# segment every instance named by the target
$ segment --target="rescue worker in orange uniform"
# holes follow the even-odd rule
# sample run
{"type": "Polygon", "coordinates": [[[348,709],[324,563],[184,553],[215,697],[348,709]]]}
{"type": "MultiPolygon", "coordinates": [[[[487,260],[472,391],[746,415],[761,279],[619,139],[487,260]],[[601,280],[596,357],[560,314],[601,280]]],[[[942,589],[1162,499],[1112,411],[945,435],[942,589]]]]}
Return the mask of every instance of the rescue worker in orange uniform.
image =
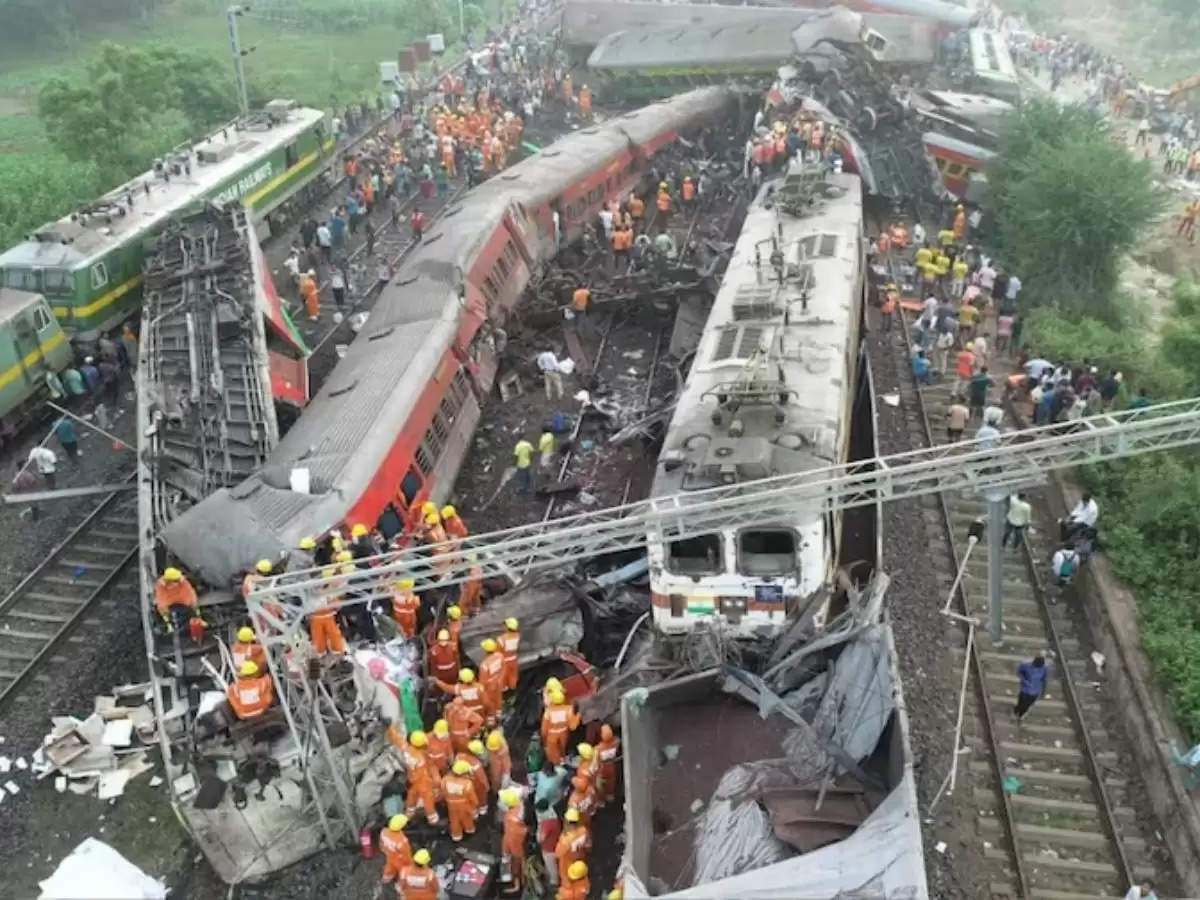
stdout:
{"type": "Polygon", "coordinates": [[[482,568],[474,565],[470,570],[470,577],[461,584],[459,597],[456,605],[468,616],[477,611],[482,606],[482,568]]]}
{"type": "Polygon", "coordinates": [[[964,206],[960,203],[956,208],[956,210],[952,225],[952,230],[955,243],[960,245],[964,243],[966,228],[966,216],[964,206]]]}
{"type": "Polygon", "coordinates": [[[458,674],[458,681],[455,685],[435,678],[436,685],[446,692],[452,694],[478,715],[486,722],[489,714],[489,709],[483,688],[476,679],[475,672],[469,668],[462,668],[458,674]]]}
{"type": "Polygon", "coordinates": [[[508,782],[511,778],[512,763],[510,750],[502,731],[494,730],[487,735],[486,745],[488,752],[488,760],[489,780],[493,789],[499,792],[508,782]]]}
{"type": "Polygon", "coordinates": [[[194,587],[178,568],[168,567],[156,582],[155,595],[155,605],[157,611],[167,625],[169,631],[175,627],[175,620],[182,620],[190,618],[198,612],[198,601],[194,587]]]}
{"type": "Polygon", "coordinates": [[[483,688],[487,725],[494,725],[502,704],[503,692],[504,658],[497,641],[491,638],[486,638],[480,644],[486,654],[479,664],[479,684],[483,688]]]}
{"type": "Polygon", "coordinates": [[[271,561],[267,559],[259,559],[255,566],[256,571],[245,575],[241,587],[241,591],[243,598],[248,598],[253,591],[256,584],[270,575],[273,567],[271,561]]]}
{"type": "Polygon", "coordinates": [[[584,860],[591,848],[591,837],[589,829],[581,822],[580,810],[569,806],[564,816],[566,827],[560,836],[555,848],[555,856],[558,863],[559,884],[564,884],[568,881],[570,865],[584,860]]]}
{"type": "Polygon", "coordinates": [[[575,862],[568,868],[566,880],[562,881],[556,894],[555,900],[588,900],[590,893],[590,882],[587,865],[584,861],[580,860],[575,862]]]}
{"type": "Polygon", "coordinates": [[[328,650],[338,654],[345,653],[345,642],[335,618],[335,609],[330,606],[337,598],[338,586],[331,581],[337,576],[337,569],[328,568],[322,571],[322,577],[330,580],[325,597],[319,600],[323,608],[313,612],[310,616],[310,636],[316,653],[323,656],[328,650]]]}
{"type": "Polygon", "coordinates": [[[411,578],[400,579],[393,587],[392,606],[393,616],[396,622],[398,630],[406,639],[416,636],[418,615],[421,602],[413,590],[414,582],[411,578]]]}
{"type": "Polygon", "coordinates": [[[264,648],[256,641],[256,637],[252,628],[248,626],[242,626],[237,633],[237,640],[230,649],[235,669],[240,670],[244,662],[253,661],[262,672],[267,666],[264,648]]]}
{"type": "Polygon", "coordinates": [[[598,805],[594,782],[595,750],[590,744],[580,743],[577,747],[581,760],[571,781],[572,791],[568,798],[568,807],[573,807],[579,810],[582,824],[590,826],[592,816],[598,805]]]}
{"type": "Polygon", "coordinates": [[[454,149],[453,138],[448,135],[442,138],[442,164],[446,171],[448,176],[452,178],[457,177],[454,149]]]}
{"type": "Polygon", "coordinates": [[[430,868],[431,858],[429,851],[421,847],[413,855],[412,863],[402,869],[397,884],[397,890],[400,900],[438,900],[440,885],[437,874],[430,868]]]}
{"type": "Polygon", "coordinates": [[[382,829],[379,836],[379,851],[384,854],[386,862],[381,881],[386,884],[396,879],[404,868],[412,863],[412,854],[410,842],[403,830],[409,822],[408,817],[402,813],[391,817],[386,828],[382,829]]]}
{"type": "Polygon", "coordinates": [[[562,82],[563,100],[569,106],[574,100],[574,95],[572,77],[569,72],[564,75],[562,82]]]}
{"type": "Polygon", "coordinates": [[[410,734],[401,754],[406,773],[408,788],[406,796],[406,815],[412,817],[420,805],[423,809],[430,825],[439,823],[439,816],[436,805],[435,788],[425,750],[428,742],[426,733],[422,731],[415,731],[410,734]]]}
{"type": "Polygon", "coordinates": [[[456,753],[455,758],[456,762],[460,760],[467,763],[469,769],[468,773],[474,785],[479,805],[477,811],[479,815],[486,815],[491,788],[483,758],[485,754],[484,744],[476,739],[469,742],[467,751],[456,753]]]}
{"type": "Polygon", "coordinates": [[[451,762],[452,750],[450,727],[448,721],[443,718],[436,721],[431,732],[427,735],[428,743],[426,754],[432,775],[437,783],[449,768],[451,762]]]}
{"type": "Polygon", "coordinates": [[[484,723],[483,717],[477,713],[462,701],[457,699],[447,704],[444,710],[444,715],[449,727],[451,743],[453,748],[457,753],[467,750],[470,741],[476,737],[482,728],[484,723]]]}
{"type": "Polygon", "coordinates": [[[669,220],[672,204],[667,182],[660,182],[656,199],[656,207],[658,212],[657,221],[660,231],[666,231],[669,220]]]}
{"type": "Polygon", "coordinates": [[[640,227],[644,214],[645,205],[643,200],[635,194],[631,194],[628,205],[630,215],[633,220],[635,227],[640,227]]]}
{"type": "Polygon", "coordinates": [[[467,527],[457,512],[456,508],[451,505],[444,505],[441,510],[441,519],[443,528],[448,537],[460,540],[465,539],[469,534],[467,527]]]}
{"type": "Polygon", "coordinates": [[[610,725],[604,724],[601,729],[601,740],[596,746],[597,769],[596,774],[596,786],[600,804],[604,805],[615,799],[618,775],[617,760],[620,749],[620,743],[610,725]]]}
{"type": "Polygon", "coordinates": [[[507,690],[515,689],[518,683],[519,669],[518,654],[520,642],[519,623],[515,617],[507,617],[505,621],[505,632],[500,635],[498,640],[503,656],[503,688],[507,690]]]}
{"type": "Polygon", "coordinates": [[[474,834],[479,803],[474,782],[470,776],[470,765],[462,759],[456,759],[452,767],[452,772],[442,778],[442,793],[448,807],[450,836],[456,842],[461,841],[464,834],[474,834]]]}
{"type": "Polygon", "coordinates": [[[453,643],[448,629],[440,629],[437,634],[435,642],[429,648],[429,672],[435,679],[449,681],[455,678],[460,667],[457,648],[453,643]]]}
{"type": "Polygon", "coordinates": [[[685,176],[681,190],[682,201],[685,206],[690,208],[693,204],[696,194],[695,185],[690,176],[685,176]]]}
{"type": "Polygon", "coordinates": [[[445,630],[448,632],[450,641],[453,647],[456,657],[461,657],[460,642],[460,638],[462,627],[462,611],[460,607],[456,605],[451,605],[446,610],[447,622],[445,630]]]}
{"type": "Polygon", "coordinates": [[[582,87],[579,93],[579,110],[582,118],[590,118],[592,114],[592,93],[589,87],[585,83],[582,87]]]}
{"type": "Polygon", "coordinates": [[[273,682],[269,674],[261,674],[258,665],[252,661],[248,660],[241,665],[238,678],[227,687],[227,698],[238,720],[246,720],[259,717],[272,705],[274,698],[273,682]]]}
{"type": "Polygon", "coordinates": [[[548,707],[551,703],[551,697],[555,691],[559,691],[563,692],[565,697],[565,690],[560,680],[554,677],[549,677],[542,690],[542,696],[543,708],[548,707]]]}
{"type": "Polygon", "coordinates": [[[310,321],[318,321],[320,309],[319,290],[315,270],[310,269],[301,279],[300,290],[310,321]]]}
{"type": "Polygon", "coordinates": [[[528,828],[525,822],[523,803],[520,791],[514,788],[508,788],[499,792],[498,799],[505,811],[501,847],[502,858],[507,858],[508,867],[512,875],[515,890],[519,891],[522,885],[522,879],[525,856],[525,848],[528,828]]]}
{"type": "Polygon", "coordinates": [[[555,765],[561,765],[565,756],[565,751],[570,733],[579,726],[581,720],[572,703],[568,703],[562,691],[555,690],[551,693],[550,704],[544,711],[541,726],[541,736],[547,758],[555,765]]]}

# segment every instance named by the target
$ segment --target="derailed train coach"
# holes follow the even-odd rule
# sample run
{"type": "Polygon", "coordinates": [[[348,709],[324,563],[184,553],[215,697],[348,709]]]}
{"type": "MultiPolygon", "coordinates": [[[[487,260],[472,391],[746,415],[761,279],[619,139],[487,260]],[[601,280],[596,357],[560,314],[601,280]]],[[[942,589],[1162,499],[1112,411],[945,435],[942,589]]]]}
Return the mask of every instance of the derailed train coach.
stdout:
{"type": "Polygon", "coordinates": [[[218,491],[172,523],[162,536],[172,553],[209,584],[222,585],[263,558],[278,558],[304,537],[360,522],[377,525],[388,538],[400,535],[423,500],[444,501],[467,453],[482,403],[492,388],[502,328],[537,265],[553,257],[562,244],[577,237],[607,201],[628,193],[648,174],[653,155],[679,138],[711,124],[724,122],[739,106],[738,94],[723,88],[705,88],[639,109],[569,135],[476,188],[440,218],[383,291],[367,323],[325,385],[261,470],[235,488],[218,491]]]}
{"type": "MultiPolygon", "coordinates": [[[[730,486],[745,482],[797,474],[847,461],[858,372],[858,345],[865,284],[862,187],[858,176],[794,168],[790,174],[767,181],[751,204],[667,432],[654,477],[652,496],[668,497],[730,486]]],[[[775,524],[728,528],[708,535],[663,543],[652,532],[648,541],[654,625],[666,633],[680,633],[717,621],[733,635],[756,638],[773,633],[832,580],[839,549],[840,516],[789,508],[775,524]]]]}

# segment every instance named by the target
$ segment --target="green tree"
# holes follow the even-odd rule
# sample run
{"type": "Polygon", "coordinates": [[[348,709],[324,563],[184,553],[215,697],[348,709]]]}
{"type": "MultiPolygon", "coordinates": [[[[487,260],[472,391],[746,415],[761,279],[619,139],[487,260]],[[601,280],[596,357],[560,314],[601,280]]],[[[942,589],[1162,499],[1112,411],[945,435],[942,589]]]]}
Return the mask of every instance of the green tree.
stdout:
{"type": "Polygon", "coordinates": [[[127,174],[147,164],[150,157],[231,117],[236,111],[231,81],[217,74],[206,56],[163,46],[132,49],[106,41],[95,59],[87,65],[86,77],[77,83],[58,78],[44,84],[39,94],[39,115],[50,141],[71,160],[97,162],[105,171],[127,174]]]}
{"type": "Polygon", "coordinates": [[[988,166],[990,204],[996,217],[998,250],[1003,263],[1022,276],[1031,305],[1053,305],[1076,315],[1088,315],[1115,326],[1124,320],[1115,294],[1120,256],[1130,249],[1143,227],[1163,208],[1164,198],[1153,182],[1150,164],[1136,159],[1111,139],[1108,127],[1099,116],[1080,105],[1060,106],[1052,100],[1030,100],[1002,136],[998,158],[988,166]]]}

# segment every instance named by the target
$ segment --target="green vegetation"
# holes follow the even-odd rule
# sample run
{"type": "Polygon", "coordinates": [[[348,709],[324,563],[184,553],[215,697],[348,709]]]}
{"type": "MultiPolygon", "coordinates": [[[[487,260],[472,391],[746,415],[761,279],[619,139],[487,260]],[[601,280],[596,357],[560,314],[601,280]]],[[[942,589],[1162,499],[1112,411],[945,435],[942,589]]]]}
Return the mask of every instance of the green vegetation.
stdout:
{"type": "MultiPolygon", "coordinates": [[[[65,213],[147,168],[156,155],[230,118],[237,109],[225,11],[230,0],[0,0],[0,21],[21,25],[0,36],[0,248],[9,247],[34,227],[65,213]]],[[[457,41],[457,1],[448,0],[258,0],[239,24],[251,104],[283,96],[320,109],[375,96],[380,60],[395,60],[399,50],[429,33],[441,31],[450,43],[457,41]]],[[[464,8],[467,27],[484,22],[483,7],[469,3],[464,8]]],[[[502,0],[486,0],[487,20],[496,19],[502,0]]]]}
{"type": "Polygon", "coordinates": [[[1002,138],[999,156],[988,168],[990,206],[996,218],[998,253],[1018,271],[1027,286],[1027,301],[1036,306],[1052,306],[1072,316],[1090,316],[1112,325],[1122,324],[1122,310],[1115,292],[1120,257],[1132,247],[1142,229],[1162,210],[1164,200],[1153,181],[1150,163],[1135,160],[1123,146],[1116,145],[1099,117],[1081,105],[1061,106],[1051,100],[1030,100],[1002,138]]]}

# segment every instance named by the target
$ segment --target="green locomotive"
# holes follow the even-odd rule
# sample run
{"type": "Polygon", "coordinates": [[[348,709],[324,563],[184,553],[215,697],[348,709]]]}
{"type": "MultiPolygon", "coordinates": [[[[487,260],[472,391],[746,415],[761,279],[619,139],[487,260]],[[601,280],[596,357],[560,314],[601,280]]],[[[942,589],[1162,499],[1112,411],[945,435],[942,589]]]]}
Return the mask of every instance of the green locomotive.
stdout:
{"type": "Polygon", "coordinates": [[[72,360],[72,349],[60,324],[53,315],[45,297],[40,294],[0,287],[0,409],[7,411],[7,416],[0,418],[0,426],[7,430],[26,413],[40,404],[45,390],[47,373],[65,368],[72,360]]]}
{"type": "Polygon", "coordinates": [[[57,318],[73,341],[89,343],[131,316],[140,306],[144,246],[174,216],[196,210],[206,201],[241,200],[261,237],[270,233],[272,213],[324,171],[334,170],[333,145],[322,112],[277,100],[262,111],[236,121],[198,143],[155,161],[153,168],[95,202],[36,230],[26,240],[0,255],[0,286],[46,295],[57,318]]]}

